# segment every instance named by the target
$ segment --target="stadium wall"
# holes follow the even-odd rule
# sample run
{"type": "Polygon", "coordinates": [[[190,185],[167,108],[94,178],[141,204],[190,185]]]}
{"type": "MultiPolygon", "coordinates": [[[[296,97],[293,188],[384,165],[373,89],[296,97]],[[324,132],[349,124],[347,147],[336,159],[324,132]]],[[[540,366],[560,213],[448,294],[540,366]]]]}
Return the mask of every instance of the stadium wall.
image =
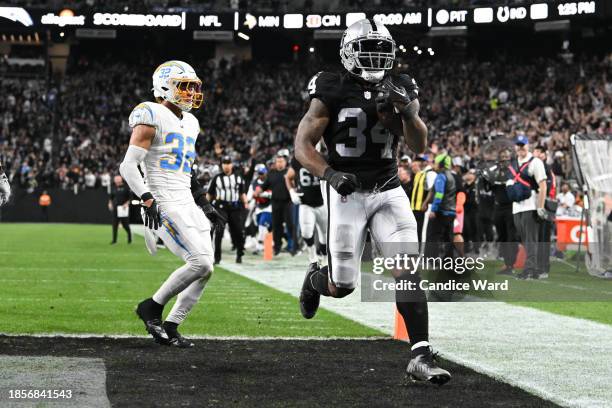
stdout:
{"type": "MultiPolygon", "coordinates": [[[[48,210],[49,222],[64,223],[84,223],[107,224],[111,222],[111,214],[107,206],[109,197],[104,189],[84,190],[75,195],[73,191],[58,189],[49,189],[47,191],[53,201],[48,210]]],[[[41,191],[33,194],[23,189],[15,188],[10,203],[1,208],[0,220],[6,222],[43,222],[43,214],[38,202],[41,191]]]]}

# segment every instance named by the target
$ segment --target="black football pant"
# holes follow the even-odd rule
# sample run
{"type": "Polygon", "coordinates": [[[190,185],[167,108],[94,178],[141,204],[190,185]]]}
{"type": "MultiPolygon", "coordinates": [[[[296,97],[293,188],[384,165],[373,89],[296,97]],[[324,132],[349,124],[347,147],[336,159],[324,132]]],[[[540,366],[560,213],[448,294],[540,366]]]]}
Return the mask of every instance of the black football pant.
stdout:
{"type": "Polygon", "coordinates": [[[276,201],[272,200],[272,225],[274,245],[274,251],[279,252],[282,248],[282,239],[285,234],[284,225],[285,223],[291,236],[295,246],[296,246],[295,231],[292,213],[292,203],[289,201],[276,201]]]}
{"type": "MultiPolygon", "coordinates": [[[[244,233],[243,209],[239,206],[220,206],[216,208],[218,212],[227,218],[227,223],[232,241],[235,246],[237,251],[237,255],[242,256],[244,253],[244,244],[245,240],[244,233]]],[[[215,246],[214,255],[215,261],[217,262],[221,261],[222,241],[225,229],[225,224],[215,230],[214,237],[215,246]]]]}
{"type": "Polygon", "coordinates": [[[517,231],[514,222],[514,218],[512,212],[512,204],[508,206],[496,206],[495,208],[494,219],[495,227],[497,231],[500,254],[504,260],[504,266],[511,267],[515,264],[518,248],[517,231]]]}
{"type": "Polygon", "coordinates": [[[453,249],[452,245],[453,239],[453,225],[455,217],[446,215],[436,214],[435,218],[430,218],[428,224],[427,233],[426,256],[431,258],[436,257],[452,257],[453,249]]]}
{"type": "Polygon", "coordinates": [[[122,226],[125,230],[128,236],[128,243],[131,243],[132,239],[131,231],[129,223],[129,219],[130,218],[126,217],[119,218],[115,216],[113,217],[112,226],[112,241],[113,243],[117,242],[118,228],[120,222],[122,226]]]}

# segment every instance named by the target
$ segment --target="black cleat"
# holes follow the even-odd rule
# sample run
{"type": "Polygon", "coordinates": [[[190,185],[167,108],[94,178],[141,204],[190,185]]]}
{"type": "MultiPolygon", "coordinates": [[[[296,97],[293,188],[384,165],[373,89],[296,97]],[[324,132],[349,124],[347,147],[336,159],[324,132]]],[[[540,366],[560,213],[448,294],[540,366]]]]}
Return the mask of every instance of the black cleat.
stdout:
{"type": "Polygon", "coordinates": [[[301,291],[299,299],[300,305],[300,310],[303,317],[307,319],[310,319],[314,317],[318,309],[320,300],[320,294],[317,292],[311,289],[310,280],[313,274],[319,271],[320,267],[317,261],[309,265],[301,291]]]}
{"type": "Polygon", "coordinates": [[[157,343],[164,345],[169,345],[169,338],[162,325],[161,318],[161,314],[154,310],[153,300],[149,298],[139,303],[136,309],[136,313],[143,322],[147,331],[157,343]]]}
{"type": "Polygon", "coordinates": [[[176,328],[176,324],[165,322],[161,325],[166,332],[169,338],[169,345],[174,347],[181,348],[190,348],[194,347],[194,343],[184,337],[178,332],[176,328]]]}
{"type": "Polygon", "coordinates": [[[430,347],[429,347],[426,353],[417,355],[411,359],[406,369],[408,376],[414,381],[428,381],[434,384],[443,385],[451,379],[451,375],[448,371],[441,368],[437,365],[435,356],[430,347]]]}
{"type": "Polygon", "coordinates": [[[526,270],[524,270],[524,271],[517,275],[516,274],[516,279],[523,280],[531,280],[533,279],[533,275],[530,271],[526,270]]]}

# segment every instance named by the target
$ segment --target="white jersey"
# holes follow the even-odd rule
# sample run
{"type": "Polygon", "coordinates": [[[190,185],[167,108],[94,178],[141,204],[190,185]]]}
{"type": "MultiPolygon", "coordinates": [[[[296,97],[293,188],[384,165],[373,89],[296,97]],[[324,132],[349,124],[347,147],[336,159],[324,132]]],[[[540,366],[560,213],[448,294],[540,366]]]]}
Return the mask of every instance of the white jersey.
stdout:
{"type": "Polygon", "coordinates": [[[144,165],[145,181],[154,197],[161,202],[170,202],[177,203],[193,201],[191,194],[191,170],[196,155],[195,150],[195,143],[200,130],[198,121],[192,113],[182,112],[182,119],[177,117],[173,112],[162,104],[151,102],[145,102],[136,106],[130,115],[128,124],[132,128],[141,124],[152,126],[157,130],[149,150],[143,161],[144,165]]]}

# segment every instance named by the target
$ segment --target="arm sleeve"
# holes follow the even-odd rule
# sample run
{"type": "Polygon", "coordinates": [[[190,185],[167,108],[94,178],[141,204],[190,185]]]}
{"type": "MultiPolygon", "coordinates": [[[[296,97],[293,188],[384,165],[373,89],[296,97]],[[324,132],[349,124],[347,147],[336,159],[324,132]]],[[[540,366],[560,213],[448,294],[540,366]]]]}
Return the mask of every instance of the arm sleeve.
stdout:
{"type": "Polygon", "coordinates": [[[195,171],[195,167],[192,167],[191,178],[191,190],[194,200],[198,206],[202,207],[209,203],[206,197],[206,192],[204,188],[200,183],[197,178],[196,172],[195,171]]]}
{"type": "Polygon", "coordinates": [[[208,194],[214,199],[215,196],[216,198],[216,183],[218,176],[216,175],[211,179],[210,184],[208,190],[208,194]]]}
{"type": "Polygon", "coordinates": [[[130,145],[128,148],[123,161],[120,165],[120,173],[127,183],[130,188],[138,197],[142,197],[143,194],[148,192],[148,188],[146,186],[138,168],[139,163],[143,161],[148,151],[140,146],[130,145]]]}
{"type": "Polygon", "coordinates": [[[439,173],[436,177],[434,184],[434,197],[431,210],[433,212],[437,212],[444,196],[444,193],[446,181],[446,177],[443,173],[439,173]]]}

